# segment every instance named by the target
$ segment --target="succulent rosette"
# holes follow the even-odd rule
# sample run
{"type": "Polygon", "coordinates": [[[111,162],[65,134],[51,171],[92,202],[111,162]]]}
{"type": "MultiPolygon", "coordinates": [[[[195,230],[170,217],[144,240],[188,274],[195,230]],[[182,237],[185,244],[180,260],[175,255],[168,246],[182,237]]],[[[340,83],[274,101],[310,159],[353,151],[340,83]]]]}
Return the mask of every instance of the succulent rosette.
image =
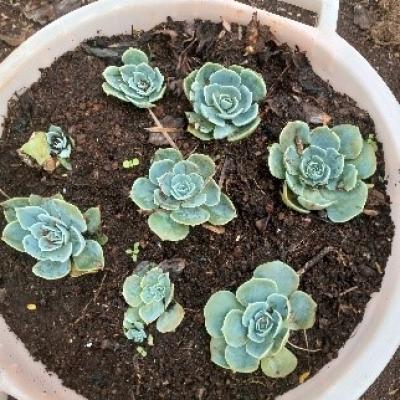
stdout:
{"type": "Polygon", "coordinates": [[[215,165],[212,159],[206,155],[194,153],[185,160],[180,152],[172,148],[160,149],[155,153],[153,162],[149,170],[149,176],[136,179],[133,185],[130,197],[141,209],[152,212],[148,221],[150,229],[159,236],[162,240],[177,241],[184,239],[189,234],[189,227],[199,225],[208,222],[214,225],[225,225],[236,217],[236,211],[232,202],[221,190],[213,178],[215,174],[215,165]]]}
{"type": "Polygon", "coordinates": [[[123,286],[123,296],[129,307],[124,316],[123,327],[125,336],[136,343],[142,343],[147,336],[144,330],[145,326],[156,321],[156,328],[162,333],[175,331],[184,318],[184,310],[181,305],[174,300],[174,285],[171,281],[168,273],[163,272],[163,270],[154,263],[143,262],[137,267],[138,271],[125,279],[123,286]]]}
{"type": "Polygon", "coordinates": [[[71,154],[72,148],[73,142],[72,144],[71,138],[64,134],[64,133],[60,127],[51,124],[46,135],[47,142],[50,148],[50,154],[62,159],[69,159],[71,154]]]}
{"type": "Polygon", "coordinates": [[[120,67],[114,66],[107,67],[103,72],[103,76],[106,81],[102,86],[103,90],[107,95],[111,95],[125,102],[129,102],[140,108],[149,108],[154,107],[153,103],[162,98],[165,92],[166,88],[164,84],[164,77],[157,67],[154,68],[149,65],[149,61],[147,56],[142,50],[130,48],[122,55],[122,61],[124,65],[120,67]]]}
{"type": "Polygon", "coordinates": [[[228,141],[235,141],[245,138],[255,131],[261,120],[259,116],[259,103],[266,97],[266,85],[261,75],[250,69],[239,66],[233,66],[226,68],[219,64],[208,62],[199,69],[190,73],[184,81],[184,92],[193,105],[193,112],[186,113],[189,122],[188,131],[202,140],[221,139],[227,138],[228,141]]]}
{"type": "Polygon", "coordinates": [[[97,207],[90,209],[84,214],[75,206],[67,202],[59,195],[49,198],[45,198],[32,194],[29,198],[14,198],[1,203],[8,223],[3,231],[2,240],[10,246],[17,250],[28,254],[38,260],[32,271],[37,276],[49,280],[59,279],[71,274],[71,276],[78,276],[89,273],[94,273],[104,268],[104,259],[102,247],[97,240],[87,239],[88,235],[94,238],[100,237],[100,211],[97,207]]]}
{"type": "Polygon", "coordinates": [[[281,133],[279,141],[270,147],[268,163],[271,174],[275,177],[284,180],[282,199],[287,206],[301,213],[308,213],[313,210],[326,210],[328,218],[332,221],[338,223],[348,221],[363,212],[368,196],[368,187],[364,180],[372,176],[376,170],[376,144],[371,140],[364,140],[358,127],[345,124],[332,127],[322,126],[311,130],[305,122],[297,121],[288,123],[281,133]]]}
{"type": "Polygon", "coordinates": [[[273,261],[259,266],[255,269],[253,277],[238,288],[235,295],[229,291],[220,291],[213,294],[208,301],[204,309],[205,325],[207,331],[211,337],[210,348],[212,361],[223,368],[230,369],[235,372],[248,373],[256,371],[261,366],[263,373],[272,378],[284,377],[293,372],[297,365],[297,360],[294,354],[284,347],[288,341],[291,330],[310,329],[315,322],[316,304],[308,294],[298,290],[299,278],[295,271],[286,264],[280,261],[273,261]]]}

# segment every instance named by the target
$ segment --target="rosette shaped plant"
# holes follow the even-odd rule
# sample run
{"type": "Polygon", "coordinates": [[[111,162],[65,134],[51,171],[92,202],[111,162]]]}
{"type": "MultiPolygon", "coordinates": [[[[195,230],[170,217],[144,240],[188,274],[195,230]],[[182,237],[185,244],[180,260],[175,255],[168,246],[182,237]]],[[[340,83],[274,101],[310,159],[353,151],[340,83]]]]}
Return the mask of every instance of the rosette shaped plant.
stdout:
{"type": "Polygon", "coordinates": [[[370,140],[363,140],[358,127],[351,125],[340,125],[330,128],[324,126],[310,130],[307,124],[300,121],[288,123],[281,133],[279,141],[270,147],[268,163],[272,175],[277,178],[285,180],[282,197],[284,203],[289,207],[301,213],[308,213],[312,210],[327,210],[328,219],[337,223],[349,221],[363,211],[368,195],[368,186],[362,181],[374,175],[376,168],[376,144],[370,140]]]}
{"type": "Polygon", "coordinates": [[[34,166],[33,161],[41,168],[49,172],[52,172],[61,164],[65,169],[70,170],[72,169],[70,159],[71,154],[74,143],[71,137],[66,135],[60,127],[51,124],[47,132],[34,132],[27,143],[24,144],[17,152],[25,163],[30,166],[34,166]]]}
{"type": "Polygon", "coordinates": [[[188,131],[202,140],[221,139],[227,138],[228,141],[235,141],[245,138],[255,131],[260,122],[258,103],[266,97],[266,85],[261,75],[250,69],[235,65],[225,69],[222,65],[208,62],[199,69],[192,72],[184,79],[184,91],[187,97],[192,102],[194,112],[186,112],[189,123],[188,131]]]}
{"type": "Polygon", "coordinates": [[[308,294],[297,290],[299,283],[299,277],[292,268],[280,261],[273,261],[259,266],[255,269],[253,278],[241,285],[234,294],[228,291],[220,291],[212,295],[204,308],[205,324],[207,331],[211,337],[210,349],[211,353],[211,360],[218,365],[236,372],[249,373],[256,371],[260,365],[263,372],[268,376],[274,378],[284,377],[293,372],[297,365],[297,360],[294,354],[285,348],[291,330],[310,329],[315,322],[316,304],[308,294]]]}
{"type": "Polygon", "coordinates": [[[112,95],[125,102],[130,102],[140,108],[149,108],[154,107],[154,102],[162,98],[165,92],[166,88],[164,84],[164,77],[157,67],[153,69],[149,64],[148,56],[141,50],[130,48],[123,54],[122,59],[124,65],[122,67],[112,66],[107,67],[103,72],[103,76],[106,81],[102,86],[104,92],[108,95],[112,95]]]}
{"type": "Polygon", "coordinates": [[[45,198],[32,194],[29,198],[13,198],[1,203],[8,223],[3,231],[2,240],[10,246],[17,250],[28,254],[39,261],[33,268],[33,273],[37,276],[49,280],[59,279],[71,274],[71,276],[78,276],[99,271],[104,268],[104,260],[102,247],[97,240],[104,240],[104,236],[100,236],[100,208],[91,208],[84,214],[75,206],[63,200],[61,194],[50,198],[45,198]]]}
{"type": "Polygon", "coordinates": [[[184,310],[182,306],[173,299],[174,295],[174,286],[169,277],[169,273],[164,273],[162,269],[153,263],[142,262],[138,267],[138,271],[125,279],[123,287],[123,296],[129,307],[124,316],[123,328],[125,336],[129,339],[137,343],[142,343],[147,336],[144,330],[145,326],[156,321],[156,329],[162,333],[175,331],[184,318],[184,310]]]}
{"type": "Polygon", "coordinates": [[[131,198],[141,209],[151,211],[148,223],[151,230],[163,240],[176,241],[184,239],[189,234],[189,227],[199,225],[208,222],[214,225],[224,225],[236,217],[236,209],[228,197],[222,193],[219,187],[213,178],[215,171],[215,165],[211,158],[202,154],[193,154],[185,161],[179,151],[172,148],[160,149],[155,153],[154,160],[149,170],[149,178],[140,177],[134,182],[131,193],[131,198]]]}

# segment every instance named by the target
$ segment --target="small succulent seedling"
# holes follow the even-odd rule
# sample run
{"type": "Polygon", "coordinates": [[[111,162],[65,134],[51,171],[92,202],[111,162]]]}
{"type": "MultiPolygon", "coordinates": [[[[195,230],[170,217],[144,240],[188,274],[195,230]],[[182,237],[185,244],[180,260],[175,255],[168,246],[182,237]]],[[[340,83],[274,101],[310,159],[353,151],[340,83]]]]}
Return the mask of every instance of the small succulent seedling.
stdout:
{"type": "Polygon", "coordinates": [[[151,211],[148,223],[151,230],[163,240],[176,241],[184,239],[189,234],[189,227],[203,224],[208,222],[214,225],[224,225],[236,217],[236,211],[232,202],[221,190],[213,178],[215,174],[215,164],[211,158],[202,154],[192,154],[187,160],[183,160],[183,156],[179,151],[171,148],[157,150],[147,178],[143,177],[136,179],[132,187],[131,198],[141,209],[151,211]]]}
{"type": "Polygon", "coordinates": [[[124,169],[129,169],[134,168],[134,167],[139,165],[140,164],[140,160],[138,158],[134,158],[132,159],[128,159],[123,161],[123,165],[122,165],[124,169]]]}
{"type": "Polygon", "coordinates": [[[376,144],[370,140],[363,140],[359,128],[352,125],[338,125],[330,129],[326,126],[318,127],[311,131],[306,123],[298,121],[288,123],[281,133],[279,141],[270,147],[268,163],[271,174],[275,177],[284,180],[282,199],[287,206],[301,213],[308,213],[312,210],[322,210],[326,209],[328,218],[332,221],[338,223],[349,221],[363,211],[368,195],[368,185],[362,181],[372,176],[376,170],[376,144]]]}
{"type": "Polygon", "coordinates": [[[126,250],[126,254],[130,256],[131,257],[133,262],[137,262],[140,251],[140,244],[139,242],[135,242],[132,248],[130,248],[126,250]]]}
{"type": "Polygon", "coordinates": [[[261,75],[250,69],[235,65],[225,69],[222,65],[208,62],[199,69],[191,72],[184,80],[184,91],[187,97],[192,102],[194,112],[186,112],[189,123],[188,131],[202,140],[221,139],[227,138],[228,141],[235,141],[245,138],[255,131],[261,120],[259,116],[259,107],[258,103],[266,97],[266,85],[261,75]]]}
{"type": "Polygon", "coordinates": [[[106,81],[102,87],[104,91],[107,95],[112,95],[125,102],[129,102],[140,108],[149,108],[154,107],[153,103],[162,98],[165,92],[166,88],[164,84],[164,78],[158,68],[152,68],[149,64],[148,56],[141,50],[130,48],[123,54],[122,59],[124,65],[122,67],[112,66],[107,67],[103,72],[103,76],[106,81]]]}
{"type": "Polygon", "coordinates": [[[184,318],[184,310],[182,306],[174,300],[174,286],[169,277],[169,273],[164,273],[162,269],[153,263],[143,262],[137,268],[137,272],[126,278],[123,285],[123,296],[129,307],[124,316],[123,327],[125,336],[136,343],[143,343],[146,338],[150,339],[145,330],[146,326],[156,321],[156,328],[160,333],[174,332],[184,318]]]}
{"type": "Polygon", "coordinates": [[[49,172],[53,172],[61,164],[65,169],[70,170],[72,169],[70,159],[71,154],[74,143],[71,137],[65,134],[60,127],[51,124],[47,132],[34,132],[27,143],[24,144],[18,151],[18,153],[22,159],[27,165],[32,166],[38,165],[41,168],[49,172]]]}
{"type": "Polygon", "coordinates": [[[231,291],[219,291],[212,295],[205,306],[204,311],[206,329],[211,337],[210,347],[211,359],[215,364],[235,372],[248,373],[256,371],[260,366],[265,375],[274,378],[284,377],[293,372],[297,365],[297,360],[294,354],[285,347],[288,341],[291,330],[302,330],[311,328],[315,322],[316,304],[310,296],[302,291],[298,291],[299,277],[293,269],[281,261],[273,261],[261,265],[256,268],[251,279],[240,286],[234,295],[231,291]]]}
{"type": "Polygon", "coordinates": [[[98,207],[89,208],[83,215],[76,206],[65,201],[61,195],[46,198],[32,194],[29,198],[12,198],[0,204],[4,210],[5,217],[8,223],[3,231],[2,240],[10,246],[17,250],[28,254],[38,260],[32,271],[36,276],[49,280],[59,279],[69,275],[75,277],[90,273],[94,273],[104,268],[104,260],[102,248],[98,241],[104,243],[105,235],[100,234],[101,224],[101,215],[98,207]]]}

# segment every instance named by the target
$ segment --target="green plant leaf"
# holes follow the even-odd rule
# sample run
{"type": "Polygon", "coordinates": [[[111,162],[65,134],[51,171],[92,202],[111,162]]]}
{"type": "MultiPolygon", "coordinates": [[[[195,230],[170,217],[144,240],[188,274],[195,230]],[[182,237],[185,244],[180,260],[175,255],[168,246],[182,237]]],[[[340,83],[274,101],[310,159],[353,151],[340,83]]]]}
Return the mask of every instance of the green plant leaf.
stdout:
{"type": "Polygon", "coordinates": [[[221,330],[223,334],[225,340],[228,345],[234,347],[240,347],[246,344],[247,340],[247,329],[242,323],[243,311],[236,309],[231,309],[227,314],[224,320],[221,330]]]}
{"type": "Polygon", "coordinates": [[[174,332],[179,325],[182,321],[185,313],[183,308],[180,304],[176,303],[170,307],[158,318],[156,326],[157,330],[162,333],[170,332],[174,332]]]}
{"type": "Polygon", "coordinates": [[[149,216],[148,222],[150,229],[163,241],[179,241],[185,239],[189,232],[189,226],[184,225],[176,223],[175,221],[171,219],[170,214],[164,211],[157,211],[149,216]]]}
{"type": "Polygon", "coordinates": [[[154,162],[164,160],[170,160],[176,163],[183,160],[183,157],[180,151],[172,148],[167,148],[163,149],[159,149],[155,152],[154,157],[154,162]]]}
{"type": "Polygon", "coordinates": [[[281,179],[285,179],[285,170],[283,162],[283,153],[279,144],[278,143],[274,143],[269,149],[268,163],[269,169],[272,175],[276,178],[281,179]]]}
{"type": "Polygon", "coordinates": [[[139,310],[139,314],[143,321],[147,324],[149,324],[155,321],[164,311],[165,310],[164,305],[162,301],[158,302],[154,302],[141,306],[139,310]]]}
{"type": "Polygon", "coordinates": [[[29,140],[29,141],[22,146],[20,150],[25,154],[29,156],[35,160],[40,167],[51,157],[49,144],[48,144],[45,132],[36,132],[29,140]]]}
{"type": "Polygon", "coordinates": [[[224,339],[222,338],[216,338],[212,337],[210,342],[210,346],[211,360],[212,362],[221,367],[226,369],[230,369],[230,368],[226,361],[225,356],[225,352],[227,345],[224,339]]]}
{"type": "Polygon", "coordinates": [[[289,298],[290,305],[291,309],[290,318],[290,329],[296,330],[305,329],[309,329],[314,325],[316,316],[316,311],[317,305],[311,297],[307,294],[301,291],[295,291],[289,298]]]}
{"type": "Polygon", "coordinates": [[[23,245],[23,241],[24,237],[30,233],[28,231],[23,229],[18,221],[11,221],[4,229],[2,235],[2,240],[8,245],[17,250],[21,252],[26,252],[23,245]]]}
{"type": "Polygon", "coordinates": [[[371,177],[376,171],[377,165],[377,161],[375,151],[375,145],[364,141],[361,153],[356,159],[350,161],[356,168],[358,172],[358,177],[361,179],[367,179],[371,177]]]}
{"type": "Polygon", "coordinates": [[[206,207],[210,214],[209,220],[208,220],[211,224],[216,225],[224,225],[233,220],[237,216],[235,207],[229,197],[222,193],[221,192],[220,201],[216,206],[210,207],[206,207]]]}
{"type": "Polygon", "coordinates": [[[130,195],[131,200],[140,208],[144,210],[153,210],[157,208],[157,206],[154,201],[154,192],[158,187],[152,183],[149,179],[142,177],[138,178],[133,184],[132,189],[130,195]]]}
{"type": "Polygon", "coordinates": [[[274,378],[283,378],[292,373],[296,369],[297,365],[297,359],[295,355],[287,349],[283,348],[280,352],[273,357],[266,357],[261,360],[261,368],[264,374],[269,377],[274,378]]]}
{"type": "Polygon", "coordinates": [[[67,276],[71,271],[71,263],[69,259],[65,262],[58,262],[46,260],[37,262],[32,270],[33,274],[41,278],[48,280],[55,280],[63,278],[67,276]]]}
{"type": "Polygon", "coordinates": [[[356,159],[360,154],[362,150],[363,144],[363,140],[359,128],[353,125],[345,124],[341,125],[333,126],[332,131],[336,133],[340,140],[340,147],[339,152],[345,156],[345,159],[356,159]]]}
{"type": "Polygon", "coordinates": [[[182,208],[178,210],[171,212],[170,217],[172,220],[179,224],[191,226],[195,226],[200,225],[208,221],[210,217],[210,213],[206,209],[199,207],[195,208],[182,208]]]}
{"type": "Polygon", "coordinates": [[[104,268],[104,259],[103,252],[102,248],[98,242],[93,240],[87,240],[86,245],[82,252],[77,256],[73,257],[73,266],[74,272],[82,274],[83,273],[94,273],[104,268]]]}
{"type": "Polygon", "coordinates": [[[15,208],[25,207],[31,205],[29,201],[29,198],[25,197],[16,197],[7,200],[1,203],[0,204],[1,207],[3,207],[5,217],[7,222],[11,222],[16,220],[17,219],[15,210],[17,209],[15,208]]]}
{"type": "Polygon", "coordinates": [[[226,361],[230,368],[235,372],[247,373],[251,373],[257,370],[259,366],[259,359],[255,358],[248,354],[246,350],[246,346],[238,347],[239,348],[232,347],[228,345],[225,350],[225,357],[226,361]]]}
{"type": "Polygon", "coordinates": [[[282,131],[280,135],[279,141],[281,149],[283,153],[287,150],[287,148],[296,143],[296,142],[304,144],[308,144],[310,139],[310,131],[309,127],[305,122],[299,121],[295,121],[293,122],[289,122],[282,131]]]}
{"type": "Polygon", "coordinates": [[[203,177],[205,181],[206,181],[215,175],[215,164],[213,160],[208,156],[203,154],[195,154],[197,153],[190,155],[188,159],[187,160],[197,165],[198,169],[197,173],[203,177]]]}
{"type": "Polygon", "coordinates": [[[100,208],[98,207],[92,207],[87,210],[84,214],[87,226],[87,230],[90,234],[94,234],[98,232],[101,227],[101,215],[100,208]]]}
{"type": "Polygon", "coordinates": [[[267,300],[268,296],[279,291],[276,283],[270,279],[262,278],[253,278],[248,281],[244,283],[237,289],[236,293],[236,297],[239,302],[246,308],[250,303],[263,302],[267,300]]]}
{"type": "Polygon", "coordinates": [[[126,50],[122,56],[122,60],[125,65],[138,65],[142,63],[148,64],[149,62],[147,55],[142,51],[138,49],[130,48],[126,50]]]}

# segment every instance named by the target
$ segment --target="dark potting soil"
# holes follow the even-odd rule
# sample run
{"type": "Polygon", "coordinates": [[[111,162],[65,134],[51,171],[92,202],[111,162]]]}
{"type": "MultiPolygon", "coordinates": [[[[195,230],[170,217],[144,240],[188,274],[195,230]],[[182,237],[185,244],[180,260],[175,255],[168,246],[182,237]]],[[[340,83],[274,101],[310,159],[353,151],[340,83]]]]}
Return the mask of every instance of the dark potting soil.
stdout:
{"type": "MultiPolygon", "coordinates": [[[[42,71],[41,79],[10,104],[0,148],[0,188],[10,196],[51,195],[60,192],[83,210],[94,205],[101,205],[104,231],[110,238],[105,248],[106,269],[95,275],[50,282],[37,278],[30,272],[35,260],[0,243],[0,311],[11,328],[21,339],[35,359],[40,360],[68,386],[91,400],[162,399],[271,399],[297,385],[307,371],[312,375],[334,358],[359,323],[372,293],[379,290],[394,230],[390,215],[389,199],[385,193],[384,164],[381,146],[378,153],[378,170],[371,181],[374,185],[364,214],[345,224],[333,224],[321,213],[301,215],[286,208],[280,200],[281,182],[271,176],[266,165],[267,146],[276,141],[287,121],[299,119],[310,122],[349,123],[358,125],[365,136],[374,135],[374,125],[367,113],[359,109],[351,99],[338,93],[314,74],[304,54],[276,43],[267,28],[229,26],[198,21],[193,25],[169,21],[148,32],[110,38],[98,37],[56,60],[52,66],[42,71]],[[262,122],[257,131],[245,141],[233,144],[223,141],[201,142],[188,134],[179,134],[174,138],[185,155],[194,151],[210,155],[225,172],[224,189],[236,205],[239,217],[226,226],[224,235],[213,233],[202,227],[194,228],[187,239],[179,243],[162,242],[149,231],[145,217],[128,198],[133,179],[147,174],[151,158],[157,147],[145,129],[155,125],[148,112],[105,96],[101,89],[103,68],[118,62],[123,51],[130,46],[142,48],[166,76],[169,90],[153,111],[167,126],[184,127],[184,111],[191,108],[182,91],[182,77],[207,61],[248,66],[262,73],[268,88],[268,96],[262,107],[262,122]],[[319,306],[316,324],[307,333],[309,352],[292,348],[300,361],[297,370],[284,380],[267,379],[261,372],[251,374],[234,374],[210,363],[209,336],[205,331],[202,310],[210,295],[220,289],[234,290],[250,276],[258,264],[280,258],[298,270],[307,265],[300,288],[311,294],[319,306]],[[172,274],[176,287],[176,298],[186,309],[185,319],[175,333],[160,334],[150,325],[155,344],[147,349],[148,355],[143,359],[123,334],[121,328],[125,304],[121,294],[122,282],[136,267],[124,251],[139,240],[141,245],[139,260],[161,261],[178,258],[183,270],[172,274]],[[15,152],[34,130],[45,130],[50,123],[61,125],[78,143],[72,157],[74,171],[66,177],[59,174],[47,175],[22,164],[15,152]],[[132,169],[122,169],[122,161],[134,157],[140,158],[140,165],[132,169]],[[249,44],[255,50],[254,54],[243,56],[249,44]],[[36,312],[26,309],[31,302],[37,305],[36,312]]],[[[290,338],[293,344],[306,349],[307,342],[302,332],[296,332],[290,338]]],[[[0,230],[6,223],[1,218],[0,230]]]]}

